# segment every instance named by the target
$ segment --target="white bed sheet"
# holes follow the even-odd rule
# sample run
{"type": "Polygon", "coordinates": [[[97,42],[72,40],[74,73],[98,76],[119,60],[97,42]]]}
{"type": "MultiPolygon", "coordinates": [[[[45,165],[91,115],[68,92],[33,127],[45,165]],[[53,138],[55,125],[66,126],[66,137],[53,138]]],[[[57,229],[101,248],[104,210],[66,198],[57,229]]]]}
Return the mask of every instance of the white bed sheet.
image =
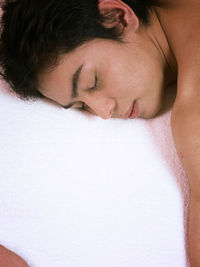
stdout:
{"type": "Polygon", "coordinates": [[[0,99],[0,243],[19,254],[33,267],[166,267],[178,267],[189,266],[187,260],[187,242],[185,235],[187,222],[188,188],[187,180],[176,154],[170,131],[170,111],[159,117],[151,120],[124,120],[114,119],[106,121],[96,117],[88,117],[75,111],[62,109],[50,104],[39,101],[32,103],[23,102],[7,92],[1,82],[0,99]]]}

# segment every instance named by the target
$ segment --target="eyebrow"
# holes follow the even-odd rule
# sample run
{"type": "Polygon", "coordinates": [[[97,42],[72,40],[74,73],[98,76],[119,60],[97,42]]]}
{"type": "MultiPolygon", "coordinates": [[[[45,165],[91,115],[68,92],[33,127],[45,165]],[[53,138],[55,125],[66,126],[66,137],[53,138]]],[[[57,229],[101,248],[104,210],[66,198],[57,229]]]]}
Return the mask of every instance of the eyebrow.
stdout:
{"type": "MultiPolygon", "coordinates": [[[[78,85],[81,72],[81,71],[83,67],[83,63],[75,72],[72,77],[72,84],[71,97],[74,98],[78,97],[78,85]]],[[[74,105],[75,104],[74,102],[69,104],[66,106],[62,106],[66,109],[68,109],[74,105]]]]}

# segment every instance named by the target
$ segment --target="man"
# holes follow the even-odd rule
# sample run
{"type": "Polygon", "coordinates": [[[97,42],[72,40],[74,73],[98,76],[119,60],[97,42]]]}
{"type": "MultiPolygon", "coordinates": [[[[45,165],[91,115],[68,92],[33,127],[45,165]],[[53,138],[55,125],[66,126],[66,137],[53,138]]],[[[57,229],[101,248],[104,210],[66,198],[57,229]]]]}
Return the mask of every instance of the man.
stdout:
{"type": "Polygon", "coordinates": [[[13,0],[4,2],[3,7],[2,29],[0,45],[1,54],[0,59],[3,77],[21,98],[47,98],[66,108],[76,108],[85,110],[104,119],[113,118],[150,118],[155,117],[162,105],[163,91],[170,83],[177,81],[177,95],[172,112],[171,123],[176,148],[190,183],[189,237],[190,259],[192,267],[200,267],[200,123],[200,92],[199,88],[200,50],[200,4],[198,0],[162,0],[158,1],[138,0],[89,0],[85,1],[81,0],[59,0],[13,0]]]}

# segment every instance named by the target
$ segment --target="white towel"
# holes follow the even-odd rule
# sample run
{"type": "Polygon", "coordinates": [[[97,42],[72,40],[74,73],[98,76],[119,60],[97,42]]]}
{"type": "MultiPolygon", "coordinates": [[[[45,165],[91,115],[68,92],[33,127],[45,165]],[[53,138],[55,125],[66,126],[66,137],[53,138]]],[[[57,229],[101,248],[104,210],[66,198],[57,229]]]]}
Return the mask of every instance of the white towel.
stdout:
{"type": "Polygon", "coordinates": [[[38,101],[31,103],[23,102],[7,91],[1,82],[0,99],[0,243],[12,250],[24,258],[32,267],[178,267],[189,266],[187,262],[187,241],[185,237],[187,223],[188,191],[188,183],[175,151],[170,129],[170,110],[154,119],[148,120],[139,119],[131,120],[110,119],[106,121],[96,117],[89,117],[76,111],[63,109],[48,103],[38,101]]]}

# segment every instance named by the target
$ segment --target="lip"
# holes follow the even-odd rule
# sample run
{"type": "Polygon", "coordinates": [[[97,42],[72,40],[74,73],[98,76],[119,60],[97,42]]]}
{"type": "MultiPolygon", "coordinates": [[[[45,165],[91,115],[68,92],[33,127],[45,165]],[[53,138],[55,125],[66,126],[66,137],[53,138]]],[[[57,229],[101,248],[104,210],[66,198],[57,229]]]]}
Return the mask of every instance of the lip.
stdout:
{"type": "Polygon", "coordinates": [[[129,112],[127,117],[130,119],[136,119],[134,118],[138,117],[139,113],[138,106],[136,100],[135,100],[131,108],[131,111],[129,112]]]}

